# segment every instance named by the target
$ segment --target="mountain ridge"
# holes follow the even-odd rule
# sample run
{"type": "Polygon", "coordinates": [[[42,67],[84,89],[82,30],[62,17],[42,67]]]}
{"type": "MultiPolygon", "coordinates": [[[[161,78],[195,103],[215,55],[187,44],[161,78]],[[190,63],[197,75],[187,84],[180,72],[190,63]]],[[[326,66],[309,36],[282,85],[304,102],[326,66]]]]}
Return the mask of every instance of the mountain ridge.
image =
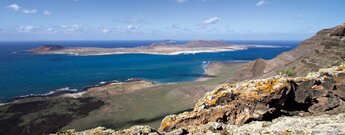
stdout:
{"type": "Polygon", "coordinates": [[[298,47],[290,51],[280,54],[276,57],[272,59],[268,60],[258,59],[250,62],[243,66],[241,70],[236,73],[233,77],[229,79],[229,82],[233,82],[240,81],[253,78],[263,78],[279,74],[279,70],[289,69],[294,71],[296,76],[303,76],[310,72],[317,71],[318,69],[328,67],[326,66],[338,65],[345,61],[345,24],[343,24],[332,28],[324,29],[318,32],[312,37],[308,39],[303,41],[298,47]]]}

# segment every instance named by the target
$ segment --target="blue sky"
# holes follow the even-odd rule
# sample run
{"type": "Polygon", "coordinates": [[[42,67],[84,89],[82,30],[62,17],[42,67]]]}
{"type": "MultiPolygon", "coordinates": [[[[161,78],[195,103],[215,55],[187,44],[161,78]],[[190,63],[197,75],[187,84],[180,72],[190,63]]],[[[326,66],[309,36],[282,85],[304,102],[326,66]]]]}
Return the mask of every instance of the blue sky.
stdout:
{"type": "Polygon", "coordinates": [[[202,39],[245,40],[301,40],[309,37],[321,29],[335,26],[340,24],[345,23],[345,0],[0,0],[0,41],[17,40],[148,40],[171,39],[183,40],[202,39]]]}

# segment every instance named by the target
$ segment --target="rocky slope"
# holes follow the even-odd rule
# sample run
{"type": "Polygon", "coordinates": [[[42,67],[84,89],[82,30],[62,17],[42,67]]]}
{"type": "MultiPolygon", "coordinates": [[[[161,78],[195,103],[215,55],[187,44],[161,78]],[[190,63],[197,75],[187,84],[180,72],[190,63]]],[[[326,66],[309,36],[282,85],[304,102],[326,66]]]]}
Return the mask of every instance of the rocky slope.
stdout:
{"type": "Polygon", "coordinates": [[[344,128],[345,124],[344,120],[345,114],[345,65],[322,69],[317,72],[310,73],[305,77],[298,77],[292,78],[280,76],[276,76],[265,79],[261,79],[245,81],[233,84],[225,84],[206,94],[195,106],[193,111],[181,113],[181,114],[166,116],[161,123],[160,129],[156,130],[146,126],[135,126],[129,129],[118,131],[100,128],[79,132],[71,130],[58,133],[59,134],[150,134],[210,134],[214,133],[227,134],[245,133],[252,134],[254,133],[277,134],[289,133],[296,134],[327,133],[336,134],[345,134],[344,128]],[[282,116],[296,116],[294,117],[286,117],[278,118],[282,116]],[[272,122],[264,122],[272,120],[272,122]]]}
{"type": "Polygon", "coordinates": [[[229,79],[229,82],[235,82],[255,78],[265,78],[274,75],[278,74],[285,70],[290,70],[291,74],[289,75],[299,76],[303,76],[310,72],[332,65],[338,65],[345,61],[345,23],[336,27],[319,31],[316,35],[304,41],[296,48],[288,52],[283,53],[279,55],[275,58],[270,60],[259,59],[250,62],[242,67],[241,71],[237,72],[236,75],[229,79]]]}

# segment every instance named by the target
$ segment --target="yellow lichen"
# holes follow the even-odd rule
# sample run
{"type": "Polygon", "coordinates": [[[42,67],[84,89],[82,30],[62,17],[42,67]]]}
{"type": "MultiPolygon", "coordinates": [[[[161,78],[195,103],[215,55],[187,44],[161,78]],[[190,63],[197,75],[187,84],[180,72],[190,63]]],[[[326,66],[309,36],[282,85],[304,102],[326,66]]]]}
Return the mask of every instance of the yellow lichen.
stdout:
{"type": "Polygon", "coordinates": [[[337,66],[336,71],[341,71],[345,70],[345,65],[342,65],[338,67],[337,66]]]}
{"type": "Polygon", "coordinates": [[[255,92],[250,92],[252,93],[248,93],[247,96],[248,98],[252,99],[256,99],[256,100],[261,98],[259,94],[255,92]]]}
{"type": "Polygon", "coordinates": [[[171,126],[175,125],[176,115],[171,115],[167,116],[162,120],[161,125],[161,129],[163,129],[163,130],[168,127],[173,127],[171,126]]]}

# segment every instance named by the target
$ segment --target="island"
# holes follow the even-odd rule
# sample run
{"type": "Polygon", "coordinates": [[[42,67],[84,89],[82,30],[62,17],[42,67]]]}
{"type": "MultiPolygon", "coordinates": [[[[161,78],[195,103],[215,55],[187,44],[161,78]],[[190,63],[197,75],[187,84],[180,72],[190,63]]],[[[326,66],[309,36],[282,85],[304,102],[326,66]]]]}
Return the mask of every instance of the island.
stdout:
{"type": "Polygon", "coordinates": [[[153,43],[147,46],[141,46],[130,48],[110,48],[88,47],[66,47],[59,45],[46,45],[36,48],[32,49],[27,52],[38,54],[59,54],[78,55],[82,56],[99,55],[124,54],[148,54],[167,55],[190,54],[200,53],[217,52],[235,51],[239,50],[243,50],[247,49],[251,47],[267,47],[272,48],[280,46],[258,45],[243,45],[231,44],[226,42],[215,40],[209,40],[211,41],[203,40],[197,40],[182,44],[171,44],[171,42],[161,42],[153,43]]]}
{"type": "MultiPolygon", "coordinates": [[[[5,134],[88,134],[212,134],[309,134],[318,133],[345,134],[345,63],[345,24],[333,28],[321,30],[314,36],[304,41],[297,47],[291,51],[285,52],[270,60],[259,59],[245,63],[237,63],[211,62],[205,65],[205,73],[199,81],[172,83],[155,83],[150,81],[137,79],[130,79],[124,82],[111,81],[92,86],[88,86],[77,92],[27,97],[0,103],[0,133],[5,134]]],[[[52,45],[43,47],[35,51],[54,51],[63,50],[65,47],[52,45]]]]}

